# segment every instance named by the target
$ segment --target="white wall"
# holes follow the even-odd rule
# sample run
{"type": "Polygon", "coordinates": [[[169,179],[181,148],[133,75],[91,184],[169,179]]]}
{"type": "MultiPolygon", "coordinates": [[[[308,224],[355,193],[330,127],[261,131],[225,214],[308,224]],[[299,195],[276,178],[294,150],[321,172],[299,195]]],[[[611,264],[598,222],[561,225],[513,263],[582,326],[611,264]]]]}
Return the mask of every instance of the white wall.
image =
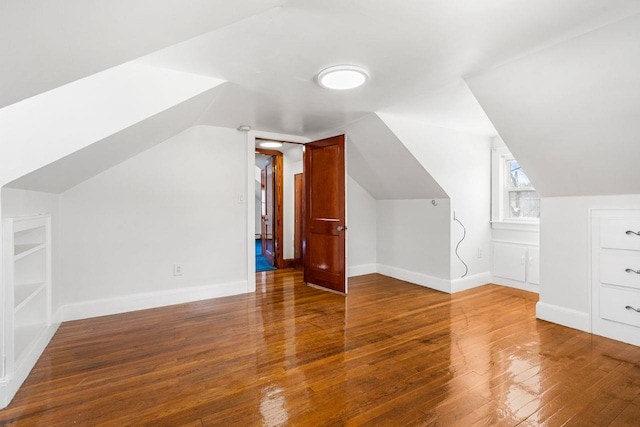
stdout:
{"type": "Polygon", "coordinates": [[[261,234],[261,198],[259,198],[255,197],[255,224],[254,231],[256,236],[262,235],[261,234]]]}
{"type": "MultiPolygon", "coordinates": [[[[303,169],[303,162],[295,158],[288,150],[283,157],[283,221],[283,259],[294,259],[294,231],[295,227],[294,178],[294,174],[302,173],[303,169]]],[[[299,147],[300,152],[303,147],[299,147]]]]}
{"type": "Polygon", "coordinates": [[[247,200],[247,147],[245,134],[231,129],[198,126],[188,129],[172,138],[80,184],[60,196],[60,222],[62,245],[63,304],[72,304],[66,309],[65,318],[84,317],[171,303],[194,299],[246,292],[247,268],[247,206],[239,200],[247,200]],[[173,276],[173,263],[183,263],[183,276],[173,276]]]}
{"type": "Polygon", "coordinates": [[[437,207],[429,200],[377,200],[377,239],[376,248],[378,272],[384,274],[445,291],[450,278],[450,202],[446,199],[436,199],[437,207]],[[447,285],[441,286],[441,282],[447,282],[447,285]]]}
{"type": "Polygon", "coordinates": [[[55,194],[21,190],[6,188],[2,188],[1,194],[2,214],[2,218],[6,218],[35,215],[40,214],[51,214],[51,236],[52,240],[51,244],[52,278],[52,312],[55,313],[60,306],[60,247],[59,224],[59,196],[55,194]]]}
{"type": "Polygon", "coordinates": [[[349,277],[376,272],[377,257],[376,253],[377,243],[377,207],[376,200],[359,184],[351,177],[347,175],[347,217],[346,221],[347,227],[347,273],[349,277]]]}
{"type": "MultiPolygon", "coordinates": [[[[382,119],[450,197],[452,209],[466,228],[466,237],[459,247],[459,254],[469,267],[468,276],[484,274],[490,271],[490,256],[478,257],[478,248],[485,254],[489,254],[491,234],[490,221],[490,158],[491,138],[484,136],[471,134],[429,125],[422,122],[381,113],[382,119]]],[[[460,278],[465,271],[464,265],[459,261],[453,252],[458,241],[462,238],[463,232],[462,227],[456,222],[452,222],[450,240],[447,246],[451,248],[450,279],[460,278]]]]}
{"type": "Polygon", "coordinates": [[[541,261],[541,275],[540,298],[537,309],[537,314],[540,318],[584,330],[590,330],[590,266],[589,262],[590,238],[589,213],[590,209],[640,209],[640,195],[620,196],[558,197],[542,199],[540,237],[541,261]]]}
{"type": "Polygon", "coordinates": [[[254,212],[255,210],[255,221],[254,225],[255,235],[261,235],[261,229],[262,210],[261,201],[262,198],[261,193],[261,170],[256,164],[255,169],[255,196],[254,200],[255,206],[254,212]]]}
{"type": "Polygon", "coordinates": [[[514,60],[467,79],[469,86],[513,154],[524,168],[541,196],[548,197],[631,194],[640,193],[640,169],[637,164],[640,157],[640,122],[637,118],[640,112],[640,80],[637,73],[640,68],[640,14],[631,17],[514,60]]]}

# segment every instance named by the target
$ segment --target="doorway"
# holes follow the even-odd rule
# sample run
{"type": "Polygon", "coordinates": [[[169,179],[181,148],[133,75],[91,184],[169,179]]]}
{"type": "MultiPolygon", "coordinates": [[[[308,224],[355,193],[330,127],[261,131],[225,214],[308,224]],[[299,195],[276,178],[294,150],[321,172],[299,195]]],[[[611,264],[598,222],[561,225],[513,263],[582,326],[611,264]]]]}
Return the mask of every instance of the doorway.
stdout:
{"type": "Polygon", "coordinates": [[[301,191],[303,163],[302,165],[302,144],[271,141],[256,139],[255,158],[255,230],[256,272],[268,271],[283,268],[298,267],[302,265],[301,229],[302,219],[302,198],[296,196],[296,181],[301,191]],[[260,144],[267,145],[267,148],[261,147],[260,144]]]}
{"type": "MultiPolygon", "coordinates": [[[[345,135],[312,142],[300,137],[251,131],[248,137],[252,148],[248,157],[249,165],[249,195],[256,190],[256,198],[249,197],[249,230],[255,229],[256,240],[260,239],[258,247],[263,248],[262,236],[265,237],[265,253],[272,241],[273,268],[293,267],[302,267],[304,271],[309,270],[306,283],[346,294],[347,290],[346,269],[345,233],[346,229],[344,205],[346,201],[344,188],[346,173],[344,158],[345,135]],[[270,155],[271,163],[276,165],[272,172],[276,183],[272,184],[275,199],[271,203],[274,209],[271,219],[272,229],[269,233],[269,199],[262,199],[263,189],[266,197],[270,181],[267,170],[263,171],[256,163],[256,154],[270,155]],[[296,157],[293,168],[288,156],[290,147],[295,147],[296,157]],[[334,212],[333,202],[339,202],[343,207],[334,212]],[[279,168],[275,160],[282,157],[283,163],[279,168]],[[282,186],[278,185],[278,175],[284,180],[282,186]],[[277,195],[279,187],[283,192],[279,200],[277,195]]],[[[249,274],[247,287],[248,291],[256,291],[256,275],[249,274]]],[[[253,251],[249,251],[248,270],[257,272],[253,251]]],[[[256,244],[254,238],[249,234],[250,249],[256,244]]]]}
{"type": "Polygon", "coordinates": [[[256,272],[270,271],[282,267],[280,250],[282,231],[282,183],[283,157],[282,153],[274,150],[256,149],[255,155],[257,172],[256,177],[256,242],[255,246],[256,256],[256,272]]]}

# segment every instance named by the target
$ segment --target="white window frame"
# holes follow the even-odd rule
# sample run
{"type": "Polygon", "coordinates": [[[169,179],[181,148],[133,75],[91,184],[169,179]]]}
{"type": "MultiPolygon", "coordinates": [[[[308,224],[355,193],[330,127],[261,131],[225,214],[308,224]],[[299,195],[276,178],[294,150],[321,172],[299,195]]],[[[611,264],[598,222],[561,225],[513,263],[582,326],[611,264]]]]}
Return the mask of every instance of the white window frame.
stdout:
{"type": "Polygon", "coordinates": [[[492,208],[491,221],[494,228],[538,228],[539,224],[539,218],[512,218],[506,216],[509,198],[508,196],[510,191],[535,191],[535,188],[531,187],[514,189],[509,189],[507,182],[506,162],[512,160],[516,160],[506,147],[492,148],[492,185],[491,204],[492,208]]]}

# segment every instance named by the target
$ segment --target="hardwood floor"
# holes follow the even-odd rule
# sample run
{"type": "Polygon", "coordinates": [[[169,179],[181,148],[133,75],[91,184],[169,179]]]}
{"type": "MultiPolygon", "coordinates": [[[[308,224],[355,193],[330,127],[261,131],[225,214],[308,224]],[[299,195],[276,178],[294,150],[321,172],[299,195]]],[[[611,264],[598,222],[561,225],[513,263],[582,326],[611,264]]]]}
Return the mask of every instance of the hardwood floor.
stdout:
{"type": "Polygon", "coordinates": [[[535,319],[536,294],[490,285],[451,295],[441,293],[376,274],[350,279],[350,294],[346,297],[304,286],[300,273],[290,269],[258,274],[258,291],[254,293],[63,324],[11,405],[0,413],[0,424],[34,426],[125,426],[376,425],[464,425],[538,425],[623,426],[640,424],[640,348],[591,335],[535,319]]]}

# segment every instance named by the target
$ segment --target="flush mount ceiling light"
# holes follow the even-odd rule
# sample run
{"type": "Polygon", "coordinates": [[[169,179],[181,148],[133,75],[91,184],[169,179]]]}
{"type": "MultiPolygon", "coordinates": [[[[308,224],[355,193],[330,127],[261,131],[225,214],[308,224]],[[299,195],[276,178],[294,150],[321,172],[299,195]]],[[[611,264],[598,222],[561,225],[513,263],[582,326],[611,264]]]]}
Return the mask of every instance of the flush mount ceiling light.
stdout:
{"type": "Polygon", "coordinates": [[[282,143],[273,141],[265,141],[259,143],[259,146],[263,148],[278,148],[282,147],[282,143]]]}
{"type": "Polygon", "coordinates": [[[325,88],[337,90],[341,90],[352,89],[360,86],[366,82],[369,76],[366,70],[361,67],[353,65],[338,65],[323,69],[317,76],[317,81],[319,85],[325,88]]]}

